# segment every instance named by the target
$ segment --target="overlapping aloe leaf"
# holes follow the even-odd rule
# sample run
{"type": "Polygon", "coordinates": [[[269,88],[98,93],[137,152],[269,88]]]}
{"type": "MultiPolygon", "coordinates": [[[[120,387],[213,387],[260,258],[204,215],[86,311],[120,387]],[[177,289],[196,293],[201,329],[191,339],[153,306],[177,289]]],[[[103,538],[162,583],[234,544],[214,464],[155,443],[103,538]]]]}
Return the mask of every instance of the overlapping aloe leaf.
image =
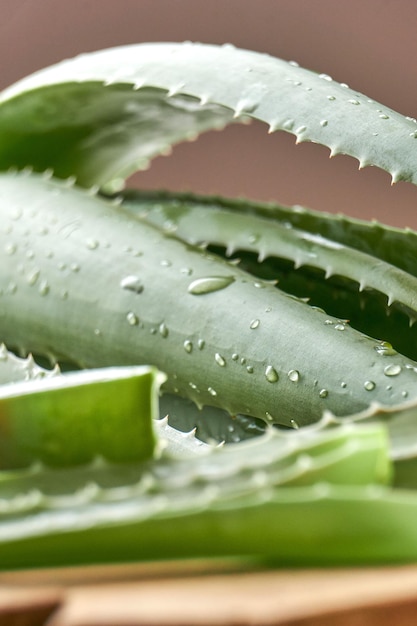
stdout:
{"type": "Polygon", "coordinates": [[[190,398],[198,405],[208,404],[225,408],[230,414],[241,413],[281,423],[297,425],[317,420],[326,408],[341,416],[365,409],[374,399],[389,405],[398,405],[405,396],[416,397],[416,372],[401,355],[381,356],[381,344],[278,290],[216,257],[205,254],[116,208],[104,200],[40,177],[8,174],[0,177],[0,206],[3,229],[1,248],[3,252],[0,279],[1,300],[0,331],[12,346],[42,354],[51,354],[90,367],[120,364],[151,363],[169,375],[165,389],[190,398]],[[401,373],[393,377],[387,370],[388,365],[401,373]],[[305,330],[304,340],[300,341],[300,328],[305,330]]]}
{"type": "Polygon", "coordinates": [[[57,365],[52,369],[45,369],[36,363],[32,355],[30,355],[26,358],[19,358],[13,353],[7,350],[6,345],[0,344],[0,385],[20,381],[35,380],[57,376],[61,371],[57,365]]]}
{"type": "Polygon", "coordinates": [[[371,254],[371,246],[375,243],[375,225],[352,221],[352,229],[361,228],[361,236],[345,236],[348,244],[340,241],[341,237],[330,239],[334,219],[322,217],[329,236],[325,237],[320,233],[321,224],[320,215],[303,211],[309,230],[293,227],[290,220],[293,215],[295,220],[300,211],[287,209],[266,205],[247,204],[225,200],[194,197],[190,195],[142,192],[130,190],[122,195],[124,206],[169,233],[173,233],[187,242],[202,245],[228,258],[237,256],[241,267],[255,276],[277,280],[281,289],[307,299],[310,304],[321,307],[334,316],[351,321],[353,326],[370,335],[392,343],[399,351],[415,359],[417,355],[417,333],[409,329],[416,319],[416,292],[417,280],[414,275],[381,258],[384,250],[388,258],[393,256],[403,265],[412,265],[414,233],[379,225],[379,242],[387,240],[386,249],[380,251],[380,258],[371,254]],[[401,233],[404,237],[404,245],[399,245],[401,233]]]}
{"type": "Polygon", "coordinates": [[[362,167],[373,164],[390,172],[393,181],[406,180],[417,182],[417,159],[415,145],[417,130],[415,122],[330,79],[328,75],[319,75],[270,56],[227,46],[220,47],[202,44],[151,44],[122,47],[81,56],[39,72],[21,81],[4,92],[0,109],[0,168],[33,166],[37,171],[52,168],[58,177],[75,176],[80,185],[118,187],[129,173],[147,166],[149,159],[168,150],[173,143],[195,136],[201,131],[221,126],[242,116],[249,116],[267,123],[271,132],[281,129],[295,134],[298,141],[314,141],[328,146],[332,154],[345,153],[357,157],[362,167]]]}
{"type": "MultiPolygon", "coordinates": [[[[117,194],[128,208],[146,211],[154,204],[154,212],[168,212],[170,216],[175,215],[181,218],[183,211],[198,207],[216,211],[222,209],[240,215],[251,215],[274,221],[288,228],[293,228],[315,234],[319,234],[324,238],[371,255],[395,266],[417,277],[417,262],[415,254],[417,243],[417,233],[409,228],[402,229],[381,223],[374,219],[370,221],[354,218],[344,214],[319,211],[300,206],[286,206],[273,202],[268,203],[256,202],[249,199],[235,199],[216,196],[205,196],[188,193],[128,189],[117,194]]],[[[169,229],[169,223],[165,223],[164,227],[169,229]]]]}
{"type": "Polygon", "coordinates": [[[154,455],[156,442],[152,420],[157,414],[157,392],[164,377],[151,367],[132,367],[128,368],[110,368],[71,373],[60,376],[11,383],[0,386],[0,469],[27,467],[38,461],[57,468],[88,463],[99,455],[113,462],[129,462],[149,459],[154,455]]]}
{"type": "MultiPolygon", "coordinates": [[[[292,500],[317,499],[318,489],[310,486],[321,480],[340,485],[356,485],[359,495],[368,483],[385,483],[390,477],[386,433],[380,425],[362,427],[349,426],[325,431],[309,431],[283,434],[271,429],[263,436],[251,442],[225,448],[206,449],[204,454],[183,460],[166,455],[157,463],[116,467],[97,462],[89,468],[53,471],[38,467],[26,472],[0,473],[0,541],[3,567],[8,568],[143,558],[220,554],[250,555],[270,559],[285,554],[284,539],[278,532],[271,543],[258,541],[262,530],[261,518],[277,498],[281,505],[272,507],[274,515],[273,524],[278,526],[292,500]],[[194,521],[196,525],[185,550],[178,540],[178,531],[194,521]],[[227,548],[228,523],[236,524],[235,541],[227,548]],[[256,501],[260,514],[251,519],[250,513],[256,501]],[[87,548],[85,543],[92,532],[97,539],[87,548]],[[239,525],[235,516],[239,508],[242,514],[239,525]],[[131,552],[127,555],[125,541],[130,542],[131,552]],[[102,533],[109,545],[102,544],[102,533]],[[159,529],[155,535],[151,528],[159,529]]],[[[323,563],[332,558],[333,544],[321,545],[323,563]]],[[[293,560],[299,559],[304,547],[302,541],[292,553],[293,560]]],[[[300,528],[295,521],[288,536],[295,537],[300,528]]],[[[323,529],[315,541],[323,540],[323,529]]],[[[269,529],[269,519],[263,519],[269,529]]],[[[381,558],[375,550],[374,558],[381,558]]]]}

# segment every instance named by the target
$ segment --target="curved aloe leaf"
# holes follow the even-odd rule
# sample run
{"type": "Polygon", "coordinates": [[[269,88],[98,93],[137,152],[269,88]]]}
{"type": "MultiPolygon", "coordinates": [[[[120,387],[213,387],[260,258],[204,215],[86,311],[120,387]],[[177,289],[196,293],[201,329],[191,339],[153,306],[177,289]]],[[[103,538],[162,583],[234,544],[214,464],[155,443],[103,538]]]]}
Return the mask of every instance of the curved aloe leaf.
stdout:
{"type": "MultiPolygon", "coordinates": [[[[235,199],[216,196],[203,196],[189,193],[127,189],[117,195],[127,208],[136,209],[146,212],[154,205],[155,211],[168,212],[170,216],[182,216],[183,212],[197,207],[215,211],[224,210],[240,215],[258,216],[276,222],[289,229],[294,228],[314,234],[319,234],[324,238],[373,256],[397,267],[417,277],[417,262],[415,254],[417,243],[417,232],[409,228],[402,229],[381,223],[375,220],[370,221],[353,218],[344,214],[319,211],[300,206],[284,206],[274,202],[266,203],[258,202],[247,199],[235,199]]],[[[169,228],[169,222],[163,226],[169,228]]]]}
{"type": "Polygon", "coordinates": [[[37,170],[52,168],[58,177],[75,176],[80,184],[86,186],[97,185],[118,188],[129,173],[147,166],[149,159],[168,150],[173,143],[196,136],[201,131],[221,126],[245,115],[269,124],[270,131],[283,130],[294,133],[299,141],[312,141],[329,146],[331,154],[346,153],[359,159],[360,166],[375,165],[391,173],[393,181],[406,180],[417,183],[417,154],[414,141],[417,137],[416,121],[405,117],[330,79],[269,56],[232,47],[185,43],[181,44],[145,44],[121,47],[80,56],[37,73],[21,81],[4,92],[0,109],[0,168],[32,166],[37,170]]]}
{"type": "MultiPolygon", "coordinates": [[[[275,516],[264,520],[267,533],[287,515],[286,508],[292,508],[292,514],[297,514],[296,501],[313,498],[310,516],[314,516],[314,501],[320,492],[312,483],[327,480],[339,485],[349,484],[355,498],[361,495],[360,485],[386,481],[390,475],[385,430],[379,425],[363,427],[345,427],[325,431],[295,432],[285,435],[272,430],[256,440],[236,446],[207,450],[205,454],[184,461],[165,457],[157,463],[117,467],[102,463],[83,469],[52,471],[39,468],[26,472],[0,473],[0,543],[2,555],[1,568],[10,568],[61,564],[192,555],[229,554],[256,556],[271,559],[287,551],[294,561],[300,559],[304,546],[302,540],[289,551],[281,544],[286,541],[278,534],[270,545],[259,540],[261,516],[269,512],[275,516]],[[178,533],[192,522],[196,522],[185,552],[178,540],[178,533]],[[227,547],[228,523],[236,524],[235,540],[227,547]],[[87,546],[87,539],[92,531],[99,541],[87,546]],[[208,532],[213,523],[220,526],[215,532],[208,532]],[[239,509],[242,515],[239,525],[235,516],[239,509]],[[129,541],[131,550],[128,556],[125,541],[129,541]],[[102,533],[108,542],[106,547],[102,542],[102,533]],[[252,517],[255,502],[257,513],[252,517]]],[[[332,555],[333,543],[321,545],[323,562],[341,555],[332,555]]],[[[337,512],[338,505],[330,498],[328,511],[322,511],[322,522],[337,512]]],[[[363,555],[363,559],[387,557],[386,547],[382,557],[376,549],[363,555]]],[[[295,537],[300,531],[296,522],[288,537],[295,537]]],[[[332,497],[344,497],[339,487],[332,497]]],[[[357,502],[358,512],[363,505],[357,502]]],[[[404,558],[401,551],[396,558],[404,558]]]]}
{"type": "Polygon", "coordinates": [[[294,262],[296,268],[306,265],[323,271],[327,277],[337,275],[357,283],[360,291],[372,289],[387,295],[388,305],[399,303],[413,322],[417,319],[417,278],[402,270],[374,256],[325,237],[321,234],[302,230],[254,215],[242,214],[237,222],[237,214],[222,207],[218,208],[213,207],[208,211],[205,205],[189,203],[185,206],[178,206],[178,202],[165,204],[161,202],[141,202],[139,193],[136,197],[131,193],[124,205],[133,210],[141,210],[146,220],[169,232],[192,244],[206,243],[226,247],[229,256],[241,250],[255,253],[260,261],[272,256],[288,260],[294,262]]]}
{"type": "Polygon", "coordinates": [[[70,373],[57,377],[11,383],[0,386],[0,469],[25,467],[39,461],[51,466],[58,467],[88,463],[99,455],[114,462],[128,462],[145,460],[153,457],[156,443],[152,423],[157,411],[157,391],[164,377],[151,367],[125,367],[70,373]]]}
{"type": "Polygon", "coordinates": [[[53,369],[47,370],[36,363],[32,355],[30,355],[26,358],[20,358],[6,348],[5,344],[0,344],[0,385],[7,383],[11,383],[19,381],[24,381],[54,377],[61,373],[57,364],[53,369]]]}
{"type": "Polygon", "coordinates": [[[208,404],[225,408],[230,414],[241,413],[286,424],[302,424],[319,419],[325,408],[339,415],[354,413],[367,407],[374,399],[388,405],[401,403],[406,393],[412,399],[416,394],[416,374],[407,359],[395,353],[387,359],[380,354],[380,344],[263,282],[256,281],[248,274],[220,259],[203,253],[137,219],[104,201],[39,177],[8,174],[0,178],[1,219],[7,233],[2,235],[1,247],[4,251],[0,277],[1,303],[0,332],[11,345],[38,353],[56,355],[89,367],[135,363],[152,363],[168,375],[166,389],[191,398],[198,405],[208,404]],[[400,374],[392,377],[387,370],[388,365],[400,374]],[[28,196],[36,209],[27,207],[28,196]],[[28,259],[25,246],[34,254],[28,259]]]}

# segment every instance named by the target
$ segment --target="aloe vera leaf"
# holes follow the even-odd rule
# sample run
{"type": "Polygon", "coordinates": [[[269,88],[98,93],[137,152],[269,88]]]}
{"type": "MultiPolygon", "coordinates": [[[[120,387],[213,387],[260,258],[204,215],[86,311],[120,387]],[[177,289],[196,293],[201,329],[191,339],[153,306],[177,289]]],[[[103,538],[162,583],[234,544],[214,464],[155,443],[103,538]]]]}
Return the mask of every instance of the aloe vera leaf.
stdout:
{"type": "Polygon", "coordinates": [[[231,414],[242,413],[286,424],[304,424],[318,419],[326,408],[339,415],[355,413],[378,399],[383,404],[399,404],[406,392],[411,398],[416,396],[416,373],[405,366],[410,362],[398,354],[390,356],[390,364],[400,367],[401,375],[389,379],[384,372],[388,362],[379,355],[380,343],[362,335],[347,326],[329,323],[328,316],[281,292],[271,285],[258,281],[221,259],[207,255],[160,231],[103,200],[38,176],[5,174],[0,178],[1,219],[6,231],[0,244],[3,251],[11,241],[17,244],[13,254],[3,253],[0,282],[1,298],[0,333],[9,345],[40,354],[53,354],[89,367],[150,362],[169,375],[165,389],[190,398],[200,406],[207,404],[223,408],[231,414]],[[34,256],[28,260],[24,247],[27,243],[34,256]],[[35,209],[28,207],[28,197],[35,209]]]}
{"type": "Polygon", "coordinates": [[[202,490],[192,504],[178,500],[172,512],[165,498],[155,498],[152,507],[146,508],[140,498],[122,503],[98,503],[94,506],[82,506],[77,513],[64,510],[21,518],[3,524],[2,569],[10,569],[91,563],[102,563],[152,559],[240,556],[276,565],[358,565],[408,563],[416,561],[417,532],[416,527],[417,502],[415,493],[372,486],[358,487],[330,486],[322,483],[309,487],[285,488],[273,491],[261,487],[249,495],[225,502],[217,502],[213,489],[202,490]]]}
{"type": "Polygon", "coordinates": [[[71,373],[52,378],[11,383],[0,386],[0,421],[1,427],[0,450],[0,469],[26,467],[37,461],[56,467],[88,463],[99,454],[114,462],[129,462],[150,459],[154,454],[156,441],[151,421],[157,410],[157,391],[164,377],[151,367],[132,367],[125,368],[110,368],[71,373]]]}
{"type": "MultiPolygon", "coordinates": [[[[268,220],[266,214],[246,213],[239,210],[241,204],[226,200],[169,194],[150,193],[130,190],[120,195],[125,207],[160,227],[191,243],[202,243],[210,250],[227,258],[237,257],[241,267],[255,276],[277,280],[281,289],[309,300],[310,304],[324,308],[331,315],[349,320],[354,327],[367,334],[393,344],[397,350],[413,359],[417,358],[417,341],[416,330],[410,328],[416,320],[415,303],[415,277],[398,268],[364,252],[324,237],[320,234],[294,228],[287,222],[268,220]]],[[[410,247],[410,232],[402,231],[406,252],[410,247]]],[[[398,249],[402,249],[399,230],[396,240],[398,249]]],[[[363,249],[369,242],[364,241],[363,249]]]]}
{"type": "Polygon", "coordinates": [[[249,117],[268,123],[270,131],[283,130],[295,134],[297,141],[312,141],[328,146],[332,154],[345,153],[358,158],[361,167],[376,165],[390,173],[394,182],[400,180],[417,181],[417,159],[414,140],[417,136],[417,127],[415,122],[330,79],[270,56],[232,47],[201,44],[150,43],[116,48],[83,55],[48,68],[22,80],[3,93],[0,111],[1,168],[30,166],[40,171],[50,166],[59,177],[76,176],[79,184],[117,187],[130,172],[147,165],[147,161],[158,153],[166,152],[173,143],[241,117],[249,117]],[[168,101],[178,114],[170,122],[165,114],[168,101]]]}
{"type": "MultiPolygon", "coordinates": [[[[161,228],[165,227],[182,239],[193,244],[204,242],[214,245],[226,246],[228,255],[241,250],[257,253],[259,261],[272,256],[293,261],[297,269],[304,265],[323,270],[327,276],[338,275],[356,282],[360,290],[373,289],[387,295],[389,305],[395,302],[400,303],[413,321],[417,320],[417,278],[402,270],[371,255],[324,237],[318,233],[312,233],[288,226],[253,215],[238,215],[222,208],[209,210],[199,205],[184,207],[147,204],[143,207],[145,219],[161,228]]],[[[131,209],[137,206],[133,199],[133,205],[129,204],[131,209]]]]}
{"type": "Polygon", "coordinates": [[[161,416],[167,416],[170,427],[183,432],[195,431],[195,435],[198,439],[207,443],[235,444],[247,439],[261,435],[265,432],[267,425],[263,420],[240,414],[231,416],[228,412],[217,407],[209,406],[197,408],[194,402],[186,398],[167,393],[161,395],[159,403],[161,416]]]}
{"type": "Polygon", "coordinates": [[[52,369],[45,369],[36,363],[32,355],[30,355],[26,358],[20,358],[10,351],[8,351],[5,345],[1,343],[0,348],[0,385],[7,383],[27,380],[40,379],[54,377],[61,373],[57,365],[52,369]]]}
{"type": "Polygon", "coordinates": [[[338,213],[329,213],[310,209],[300,206],[285,206],[275,203],[265,203],[244,199],[235,199],[216,196],[204,196],[188,193],[126,189],[118,195],[126,206],[146,209],[150,205],[160,205],[163,210],[168,210],[170,214],[196,207],[218,210],[223,209],[239,214],[256,215],[265,219],[276,221],[288,228],[292,227],[315,234],[319,234],[325,238],[381,259],[417,277],[417,265],[415,251],[417,244],[417,232],[409,228],[402,229],[381,223],[375,220],[362,220],[338,213]]]}
{"type": "MultiPolygon", "coordinates": [[[[249,539],[251,534],[259,535],[260,526],[245,515],[256,501],[260,513],[265,515],[276,496],[283,501],[309,497],[317,498],[318,487],[288,486],[293,485],[312,485],[318,477],[357,486],[387,480],[389,473],[385,430],[379,425],[367,427],[344,427],[323,432],[297,433],[285,437],[271,430],[261,438],[237,446],[215,449],[205,455],[183,460],[164,459],[144,466],[112,467],[104,463],[87,468],[50,471],[39,467],[29,472],[0,473],[0,541],[2,556],[1,568],[45,566],[55,564],[84,563],[143,558],[157,558],[209,554],[210,536],[215,544],[215,554],[237,554],[273,557],[281,550],[279,536],[267,550],[264,543],[260,553],[258,544],[249,539]],[[231,551],[223,535],[231,521],[231,510],[241,511],[240,523],[236,529],[240,536],[231,551]],[[107,533],[112,526],[113,538],[108,541],[118,549],[107,548],[100,542],[84,543],[91,530],[107,533]],[[180,529],[195,519],[197,532],[192,534],[191,543],[181,555],[180,529]],[[132,543],[130,557],[126,553],[124,539],[126,533],[132,543]],[[148,524],[153,528],[154,522],[159,529],[157,535],[148,532],[148,524]],[[220,534],[213,532],[213,515],[220,534]],[[196,547],[197,536],[204,547],[196,547]]],[[[279,525],[286,507],[282,503],[268,511],[275,516],[266,522],[279,525]]],[[[299,544],[295,540],[290,551],[292,558],[298,559],[299,544]]],[[[294,526],[294,538],[299,530],[294,526]]],[[[327,514],[327,522],[334,518],[327,514]]]]}

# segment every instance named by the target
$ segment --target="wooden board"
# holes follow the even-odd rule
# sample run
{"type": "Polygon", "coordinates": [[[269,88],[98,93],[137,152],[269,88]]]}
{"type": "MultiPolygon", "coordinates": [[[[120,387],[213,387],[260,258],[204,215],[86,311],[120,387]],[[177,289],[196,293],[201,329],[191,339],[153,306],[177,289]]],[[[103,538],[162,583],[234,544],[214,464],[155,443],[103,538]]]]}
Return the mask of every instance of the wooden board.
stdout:
{"type": "Polygon", "coordinates": [[[417,566],[351,569],[274,570],[265,571],[241,570],[235,561],[216,562],[197,561],[103,567],[72,568],[0,574],[0,626],[113,626],[209,626],[213,625],[244,626],[252,625],[267,626],[413,626],[417,623],[417,566]]]}

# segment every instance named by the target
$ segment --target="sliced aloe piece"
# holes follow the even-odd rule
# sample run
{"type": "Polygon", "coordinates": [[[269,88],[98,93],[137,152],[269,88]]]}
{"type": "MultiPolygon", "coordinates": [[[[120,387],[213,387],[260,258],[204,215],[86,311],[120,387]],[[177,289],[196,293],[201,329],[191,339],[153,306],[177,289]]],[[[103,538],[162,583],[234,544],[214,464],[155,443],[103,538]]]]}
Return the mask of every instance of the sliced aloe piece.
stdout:
{"type": "Polygon", "coordinates": [[[114,462],[131,462],[152,458],[155,451],[156,440],[151,419],[157,415],[157,393],[164,376],[151,367],[109,368],[71,373],[54,378],[12,383],[0,386],[0,469],[24,467],[39,461],[54,467],[60,467],[88,463],[98,455],[114,462]]]}

